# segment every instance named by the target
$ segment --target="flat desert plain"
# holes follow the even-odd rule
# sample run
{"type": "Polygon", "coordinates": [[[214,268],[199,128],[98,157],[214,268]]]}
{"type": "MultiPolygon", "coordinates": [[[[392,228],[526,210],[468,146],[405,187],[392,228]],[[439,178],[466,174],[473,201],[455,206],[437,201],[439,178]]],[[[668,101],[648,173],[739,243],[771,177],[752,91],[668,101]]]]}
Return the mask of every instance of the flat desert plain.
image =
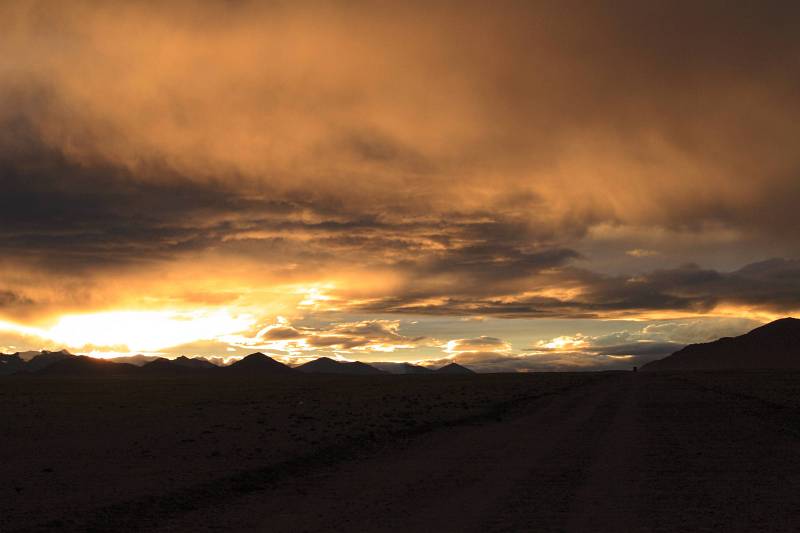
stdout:
{"type": "Polygon", "coordinates": [[[0,531],[797,531],[800,524],[800,373],[595,373],[591,372],[457,376],[310,376],[264,379],[56,379],[11,377],[0,380],[0,531]]]}

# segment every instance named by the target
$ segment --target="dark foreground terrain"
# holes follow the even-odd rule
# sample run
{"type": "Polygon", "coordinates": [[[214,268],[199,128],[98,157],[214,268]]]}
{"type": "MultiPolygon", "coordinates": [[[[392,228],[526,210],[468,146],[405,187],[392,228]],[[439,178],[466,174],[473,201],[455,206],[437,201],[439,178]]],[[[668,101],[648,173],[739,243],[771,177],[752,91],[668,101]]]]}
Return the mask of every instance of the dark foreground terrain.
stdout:
{"type": "Polygon", "coordinates": [[[320,377],[312,380],[94,379],[45,379],[5,378],[0,382],[0,531],[32,530],[129,531],[798,531],[800,520],[800,373],[609,373],[508,375],[320,377]]]}

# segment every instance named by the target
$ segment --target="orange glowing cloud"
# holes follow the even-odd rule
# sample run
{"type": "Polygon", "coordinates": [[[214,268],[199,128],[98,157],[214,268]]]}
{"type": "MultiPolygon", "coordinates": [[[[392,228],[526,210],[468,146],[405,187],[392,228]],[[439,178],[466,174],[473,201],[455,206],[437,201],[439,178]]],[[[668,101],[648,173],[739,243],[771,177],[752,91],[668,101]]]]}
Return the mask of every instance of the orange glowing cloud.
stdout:
{"type": "MultiPolygon", "coordinates": [[[[796,244],[800,120],[797,33],[782,22],[797,18],[796,6],[764,5],[755,18],[748,7],[716,4],[656,6],[628,0],[609,6],[570,1],[487,5],[482,2],[256,2],[22,1],[0,5],[0,124],[6,133],[0,142],[0,316],[10,334],[49,342],[157,351],[169,346],[211,342],[236,350],[257,346],[279,315],[321,331],[270,343],[277,350],[300,352],[325,341],[341,350],[357,350],[337,326],[392,323],[399,317],[465,319],[469,317],[651,320],[692,316],[768,317],[800,311],[800,259],[796,244]],[[149,341],[136,337],[142,329],[153,332],[149,341]]],[[[414,343],[385,333],[361,346],[390,352],[414,343]]],[[[436,345],[448,355],[483,351],[444,343],[481,338],[482,329],[436,345]]]]}

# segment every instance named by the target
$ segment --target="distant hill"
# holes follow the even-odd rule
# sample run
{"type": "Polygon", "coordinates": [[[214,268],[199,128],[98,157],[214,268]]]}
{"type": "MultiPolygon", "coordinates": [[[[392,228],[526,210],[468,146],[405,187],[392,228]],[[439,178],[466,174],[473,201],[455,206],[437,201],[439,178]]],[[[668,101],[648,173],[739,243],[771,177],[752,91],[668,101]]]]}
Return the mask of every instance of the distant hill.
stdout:
{"type": "Polygon", "coordinates": [[[435,371],[426,367],[421,366],[408,363],[384,362],[379,362],[373,363],[372,361],[369,365],[382,371],[392,374],[431,374],[435,371]]]}
{"type": "Polygon", "coordinates": [[[707,343],[689,345],[667,357],[647,364],[642,367],[642,371],[701,370],[783,369],[800,369],[800,320],[792,318],[784,318],[767,324],[738,337],[728,337],[707,343]]]}
{"type": "Polygon", "coordinates": [[[258,352],[249,355],[238,361],[222,369],[229,374],[261,376],[262,375],[290,375],[296,373],[295,370],[277,361],[262,353],[258,352]]]}
{"type": "Polygon", "coordinates": [[[475,374],[474,371],[456,363],[450,363],[434,371],[438,374],[463,375],[475,374]]]}
{"type": "Polygon", "coordinates": [[[348,362],[336,361],[327,357],[322,357],[315,360],[296,367],[297,370],[304,373],[321,374],[360,375],[369,375],[384,374],[381,370],[361,362],[348,362]]]}
{"type": "Polygon", "coordinates": [[[37,375],[55,377],[99,377],[122,376],[132,376],[137,374],[141,370],[136,366],[124,363],[117,363],[100,359],[84,356],[71,356],[68,358],[60,360],[35,372],[37,375]]]}

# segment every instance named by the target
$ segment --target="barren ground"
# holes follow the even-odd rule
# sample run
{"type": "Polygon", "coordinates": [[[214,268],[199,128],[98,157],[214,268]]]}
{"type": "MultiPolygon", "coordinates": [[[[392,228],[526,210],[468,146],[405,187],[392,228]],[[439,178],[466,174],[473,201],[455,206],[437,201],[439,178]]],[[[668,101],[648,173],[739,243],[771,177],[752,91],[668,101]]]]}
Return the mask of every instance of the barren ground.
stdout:
{"type": "Polygon", "coordinates": [[[119,380],[54,380],[8,379],[0,381],[0,437],[2,441],[0,530],[284,531],[800,531],[800,407],[796,396],[800,375],[783,373],[693,374],[588,374],[339,377],[287,381],[119,380]]]}

